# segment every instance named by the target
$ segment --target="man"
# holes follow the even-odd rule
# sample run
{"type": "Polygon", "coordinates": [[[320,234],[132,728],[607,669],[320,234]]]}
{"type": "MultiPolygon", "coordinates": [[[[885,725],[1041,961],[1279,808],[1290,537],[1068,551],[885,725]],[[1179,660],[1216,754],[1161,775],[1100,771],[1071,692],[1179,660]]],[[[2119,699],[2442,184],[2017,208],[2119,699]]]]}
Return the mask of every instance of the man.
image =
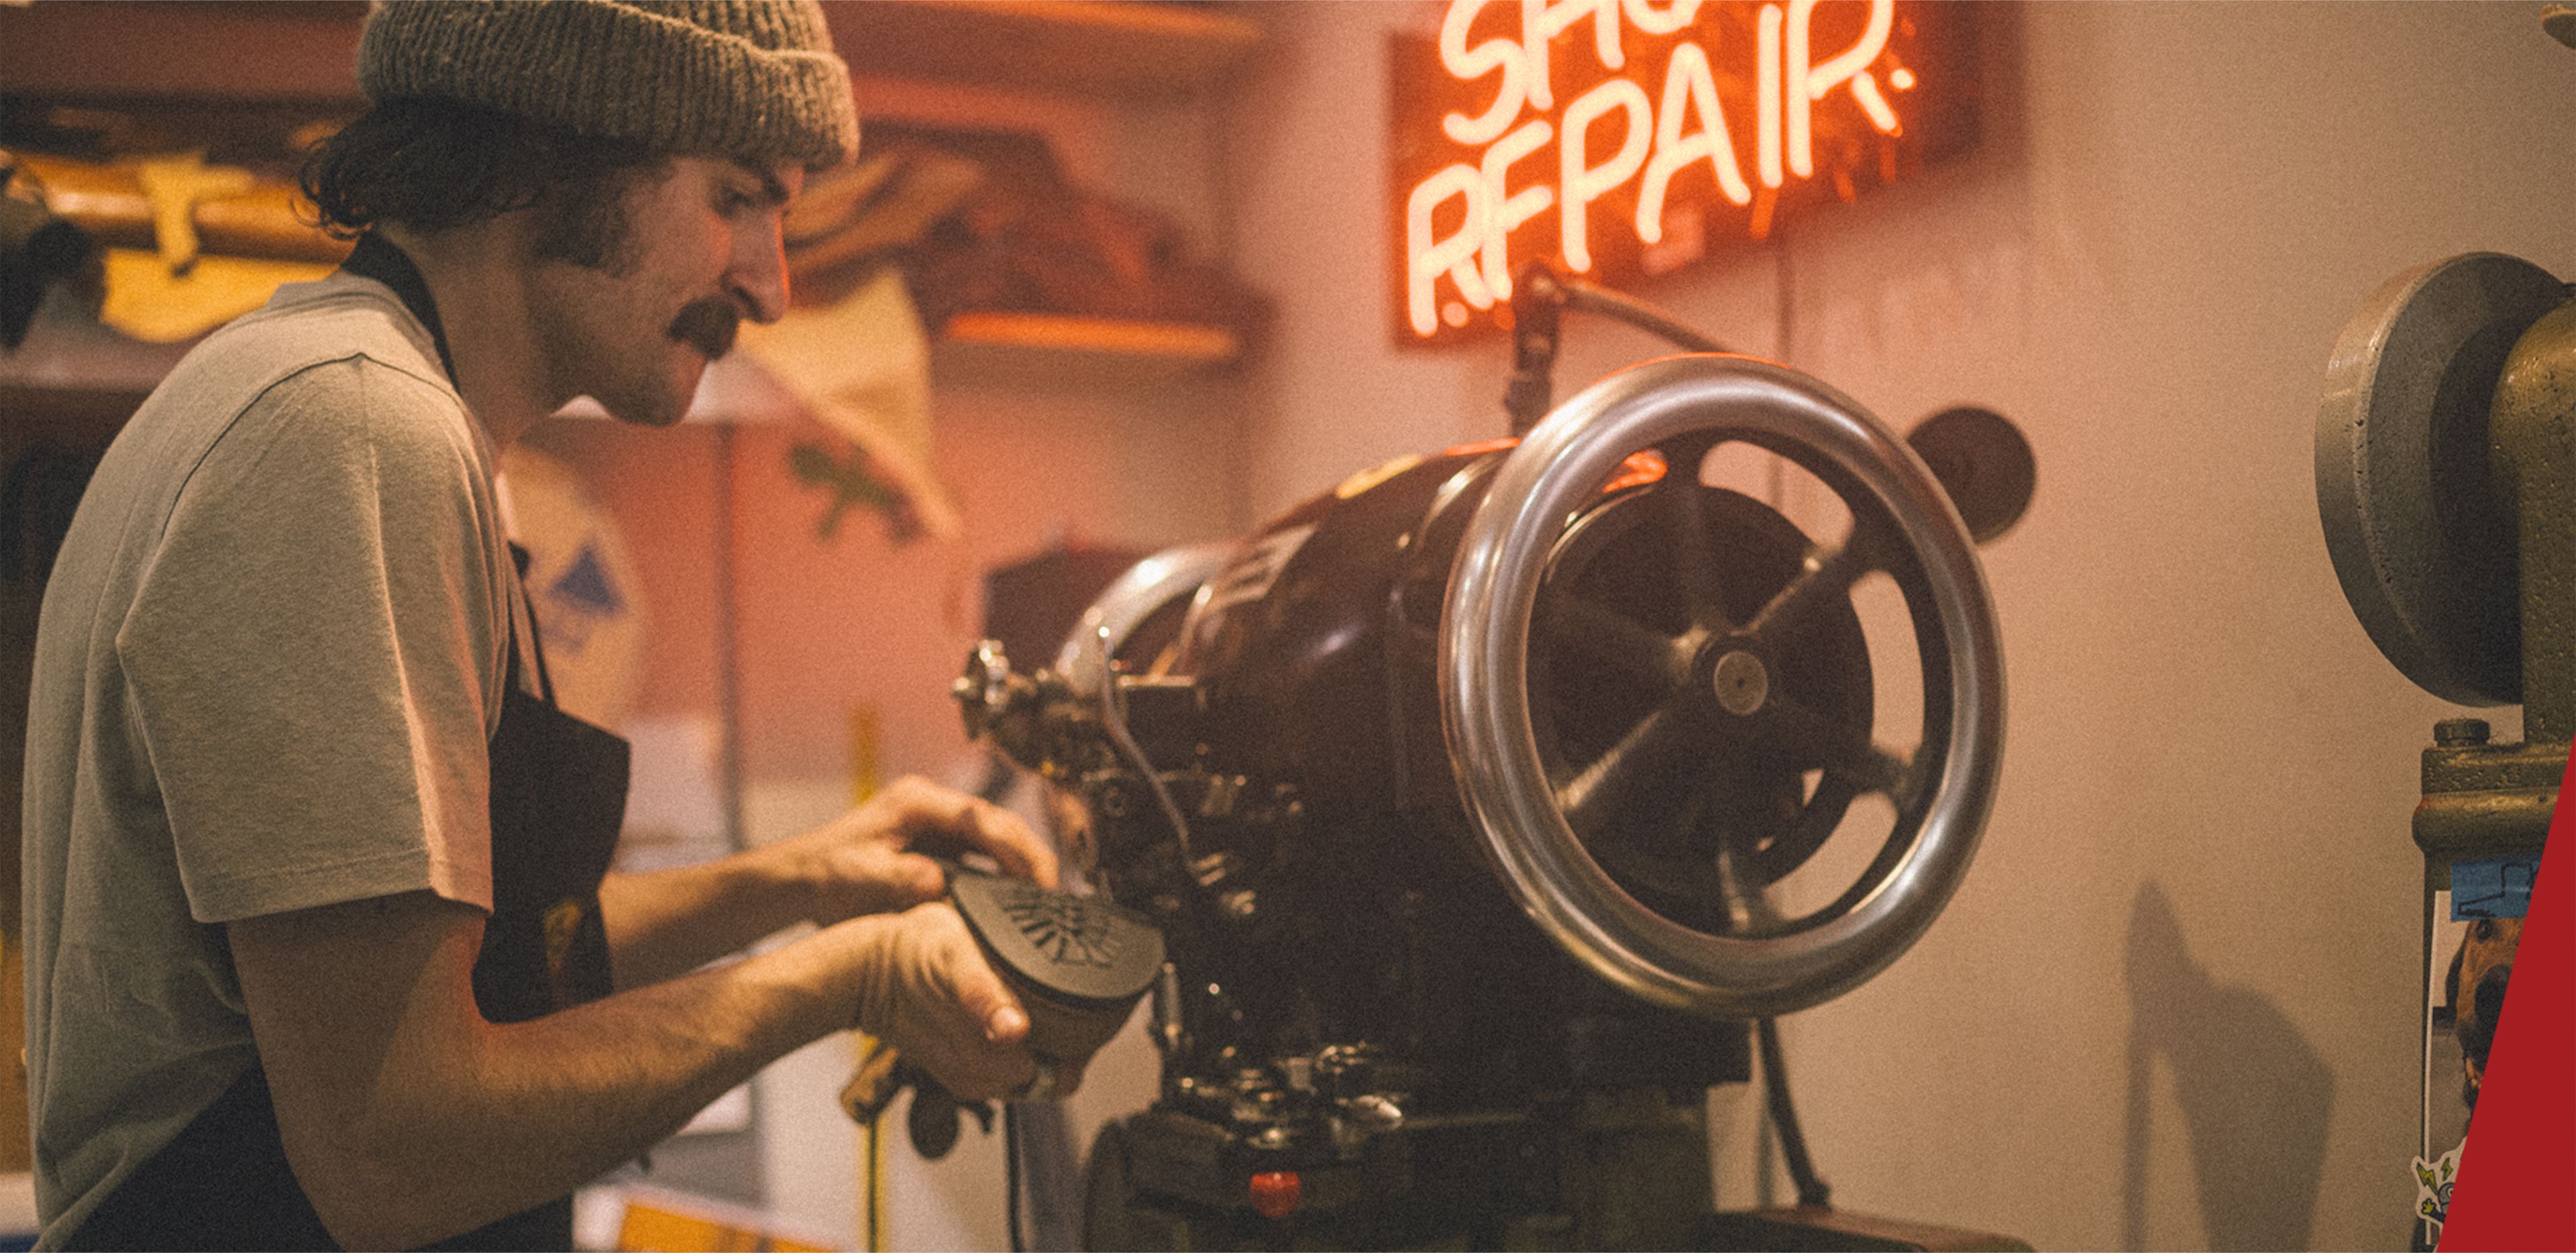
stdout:
{"type": "Polygon", "coordinates": [[[385,5],[369,16],[358,69],[373,108],[319,153],[307,179],[330,222],[362,234],[346,269],[210,336],[143,406],[101,463],[47,589],[30,714],[25,838],[30,1092],[44,1245],[169,1248],[568,1244],[570,1190],[642,1151],[772,1058],[852,1025],[885,1037],[963,1097],[1007,1095],[1038,1079],[1025,1016],[946,905],[934,852],[973,853],[1052,885],[1054,857],[998,808],[909,780],[823,829],[707,867],[603,880],[624,797],[624,743],[557,710],[490,482],[499,450],[572,397],[587,393],[630,422],[673,423],[741,318],[777,319],[786,303],[780,216],[811,170],[846,160],[857,138],[845,69],[811,0],[656,5],[558,1],[385,5]],[[800,920],[815,934],[727,966],[704,963],[800,920]]]}

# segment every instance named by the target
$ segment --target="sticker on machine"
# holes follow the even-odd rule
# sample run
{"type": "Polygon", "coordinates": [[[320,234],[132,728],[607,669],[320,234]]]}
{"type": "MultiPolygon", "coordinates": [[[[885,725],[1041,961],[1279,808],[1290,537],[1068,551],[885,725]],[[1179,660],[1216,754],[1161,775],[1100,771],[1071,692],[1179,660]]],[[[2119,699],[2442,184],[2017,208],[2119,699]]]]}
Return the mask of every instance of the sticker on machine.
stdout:
{"type": "Polygon", "coordinates": [[[2451,960],[2467,936],[2468,924],[2453,917],[2453,892],[2438,888],[2432,895],[2428,929],[2422,1051],[2421,1121],[2418,1154],[2412,1161],[2416,1226],[2414,1248],[2431,1249],[2439,1241],[2470,1111],[2462,1092],[2463,1054],[2457,1035],[2451,960]]]}
{"type": "Polygon", "coordinates": [[[2429,918],[2420,1154],[2412,1163],[2416,1185],[2417,1247],[2429,1249],[2438,1245],[2469,1124],[2479,1099],[2538,866],[2537,857],[2508,857],[2451,862],[2448,869],[2451,887],[2433,891],[2429,918]]]}

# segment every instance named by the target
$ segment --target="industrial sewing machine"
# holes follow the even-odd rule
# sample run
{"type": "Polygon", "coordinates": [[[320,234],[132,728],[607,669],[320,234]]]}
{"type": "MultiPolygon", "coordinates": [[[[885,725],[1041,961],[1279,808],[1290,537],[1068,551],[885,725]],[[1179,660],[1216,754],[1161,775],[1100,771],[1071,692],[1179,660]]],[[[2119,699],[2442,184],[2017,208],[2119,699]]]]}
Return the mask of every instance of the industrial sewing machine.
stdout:
{"type": "MultiPolygon", "coordinates": [[[[1865,1236],[1712,1213],[1705,1098],[1711,1085],[1747,1080],[1756,1038],[1775,1081],[1780,1067],[1769,1018],[1838,996],[1893,962],[1932,922],[1967,872],[1998,776],[2004,695],[1997,630],[1973,546],[2019,517],[2033,484],[2028,445],[1996,414],[1953,409],[1901,440],[1848,397],[1786,366],[1709,352],[1654,360],[1607,378],[1551,410],[1547,376],[1562,308],[1619,316],[1703,351],[1715,345],[1624,297],[1535,272],[1517,299],[1516,437],[1404,459],[1352,478],[1239,541],[1171,549],[1110,585],[1048,668],[1025,670],[988,641],[955,685],[970,731],[1046,779],[1074,829],[1074,859],[1101,893],[1160,930],[1168,956],[1150,993],[1162,1087],[1152,1107],[1105,1129],[1089,1163],[1089,1247],[2022,1247],[1964,1233],[1865,1236]],[[1711,451],[1737,442],[1775,454],[1822,482],[1850,518],[1840,534],[1810,535],[1758,495],[1702,481],[1711,451]],[[1853,588],[1882,574],[1902,611],[1866,622],[1853,588]]],[[[1780,1124],[1803,1195],[1813,1183],[1788,1117],[1780,1124]]]]}

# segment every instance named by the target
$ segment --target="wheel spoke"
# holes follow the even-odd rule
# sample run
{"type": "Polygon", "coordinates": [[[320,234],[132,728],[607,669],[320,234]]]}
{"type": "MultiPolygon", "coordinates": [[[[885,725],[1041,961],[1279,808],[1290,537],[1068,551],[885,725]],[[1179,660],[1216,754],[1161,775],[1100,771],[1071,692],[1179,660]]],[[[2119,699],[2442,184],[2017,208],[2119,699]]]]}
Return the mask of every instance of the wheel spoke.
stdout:
{"type": "Polygon", "coordinates": [[[1760,879],[1750,874],[1742,863],[1748,857],[1729,842],[1720,844],[1714,862],[1715,876],[1730,935],[1749,936],[1776,928],[1781,920],[1760,879]]]}
{"type": "Polygon", "coordinates": [[[1670,751],[1683,739],[1683,703],[1676,694],[1645,716],[1605,753],[1557,789],[1556,802],[1578,832],[1588,835],[1599,829],[1609,816],[1621,811],[1655,785],[1663,782],[1661,768],[1670,751]]]}
{"type": "Polygon", "coordinates": [[[1685,477],[1670,472],[1654,492],[1663,527],[1672,541],[1674,585],[1681,591],[1693,622],[1721,634],[1734,629],[1721,599],[1702,506],[1703,493],[1695,473],[1685,477]]]}
{"type": "Polygon", "coordinates": [[[1866,545],[1856,535],[1853,541],[1830,553],[1811,547],[1798,573],[1755,614],[1747,630],[1770,643],[1779,644],[1782,633],[1794,633],[1810,613],[1847,595],[1852,585],[1873,568],[1866,545]]]}
{"type": "Polygon", "coordinates": [[[1865,729],[1848,726],[1786,698],[1775,698],[1771,705],[1786,742],[1798,756],[1863,791],[1895,796],[1909,768],[1909,763],[1873,742],[1865,729]]]}
{"type": "Polygon", "coordinates": [[[1623,673],[1669,685],[1674,681],[1676,642],[1631,617],[1595,600],[1551,591],[1545,605],[1542,627],[1551,643],[1572,648],[1623,673]]]}

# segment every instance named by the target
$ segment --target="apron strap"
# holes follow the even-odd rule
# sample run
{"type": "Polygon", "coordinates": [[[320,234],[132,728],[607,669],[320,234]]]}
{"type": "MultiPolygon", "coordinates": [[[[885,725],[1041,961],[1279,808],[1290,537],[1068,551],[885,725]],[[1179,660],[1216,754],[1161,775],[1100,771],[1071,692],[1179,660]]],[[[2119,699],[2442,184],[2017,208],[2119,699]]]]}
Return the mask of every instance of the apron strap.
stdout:
{"type": "MultiPolygon", "coordinates": [[[[520,603],[525,608],[531,627],[530,644],[536,667],[542,696],[548,706],[555,706],[557,701],[545,658],[541,632],[532,597],[526,586],[526,577],[533,559],[528,549],[512,540],[509,545],[516,573],[516,583],[520,592],[520,603]]],[[[507,681],[514,686],[518,653],[515,614],[509,614],[511,638],[508,656],[511,673],[507,681]]]]}

